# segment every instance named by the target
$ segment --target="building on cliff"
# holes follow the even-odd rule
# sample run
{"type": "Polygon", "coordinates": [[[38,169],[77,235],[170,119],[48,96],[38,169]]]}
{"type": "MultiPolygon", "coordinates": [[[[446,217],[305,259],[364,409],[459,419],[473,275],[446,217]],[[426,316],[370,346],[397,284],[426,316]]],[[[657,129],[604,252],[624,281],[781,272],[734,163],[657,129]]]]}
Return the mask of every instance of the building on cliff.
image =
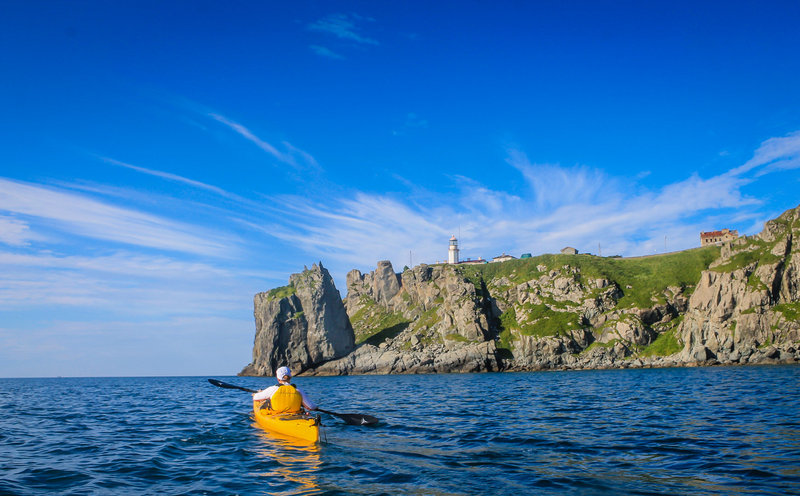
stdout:
{"type": "Polygon", "coordinates": [[[568,247],[570,246],[566,247],[561,250],[561,254],[565,254],[574,255],[578,254],[578,250],[572,247],[568,247]]]}
{"type": "Polygon", "coordinates": [[[492,263],[508,261],[508,260],[517,259],[514,256],[503,253],[502,255],[495,257],[491,260],[492,263]]]}
{"type": "Polygon", "coordinates": [[[700,232],[701,246],[706,246],[735,240],[739,237],[738,230],[730,230],[726,228],[720,231],[700,232]]]}
{"type": "Polygon", "coordinates": [[[473,260],[474,259],[468,258],[467,260],[458,262],[461,265],[475,265],[488,263],[486,260],[481,257],[478,258],[473,260]]]}
{"type": "Polygon", "coordinates": [[[448,264],[459,264],[459,256],[458,241],[454,235],[450,238],[449,245],[448,260],[448,264]]]}
{"type": "MultiPolygon", "coordinates": [[[[452,236],[449,241],[448,259],[446,263],[451,265],[475,265],[489,263],[481,257],[475,259],[469,258],[465,260],[460,260],[460,250],[458,247],[458,241],[456,237],[452,236]]],[[[444,263],[437,261],[436,264],[444,263]]]]}

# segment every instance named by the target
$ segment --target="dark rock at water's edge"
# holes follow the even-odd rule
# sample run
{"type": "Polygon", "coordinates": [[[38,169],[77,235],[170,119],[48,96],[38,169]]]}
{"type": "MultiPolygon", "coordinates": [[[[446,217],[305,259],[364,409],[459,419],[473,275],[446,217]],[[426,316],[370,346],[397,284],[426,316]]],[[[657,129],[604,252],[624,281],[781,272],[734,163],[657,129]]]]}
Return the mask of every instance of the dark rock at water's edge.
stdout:
{"type": "MultiPolygon", "coordinates": [[[[324,375],[463,372],[658,367],[725,364],[790,363],[800,362],[800,206],[767,223],[759,235],[741,238],[720,247],[713,246],[664,255],[623,259],[581,255],[549,255],[482,265],[420,265],[397,274],[389,261],[379,262],[375,271],[365,274],[353,269],[347,276],[348,295],[336,320],[337,334],[355,337],[335,352],[320,353],[325,340],[303,340],[303,332],[294,331],[290,312],[298,310],[287,287],[272,290],[272,307],[256,299],[256,339],[253,362],[242,373],[269,375],[282,360],[294,359],[307,374],[324,375]],[[274,322],[275,332],[264,332],[265,322],[274,322]],[[292,339],[266,338],[291,334],[292,339]]],[[[331,281],[327,294],[339,296],[331,281]]],[[[328,319],[316,313],[315,321],[328,319]]]]}
{"type": "Polygon", "coordinates": [[[287,286],[256,294],[254,300],[254,313],[256,324],[256,332],[252,360],[238,375],[271,376],[279,366],[287,365],[297,374],[331,360],[345,356],[354,349],[354,334],[340,295],[329,273],[320,262],[298,274],[291,275],[287,286]]]}

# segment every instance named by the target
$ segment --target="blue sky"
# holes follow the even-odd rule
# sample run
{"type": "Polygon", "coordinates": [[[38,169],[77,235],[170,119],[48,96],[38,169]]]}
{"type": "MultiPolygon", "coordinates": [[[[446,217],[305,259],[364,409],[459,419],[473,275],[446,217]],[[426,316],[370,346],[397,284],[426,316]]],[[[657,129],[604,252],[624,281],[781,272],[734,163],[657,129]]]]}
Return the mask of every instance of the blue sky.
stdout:
{"type": "Polygon", "coordinates": [[[750,235],[760,231],[764,221],[800,204],[800,33],[800,2],[778,2],[456,2],[7,2],[0,25],[0,274],[0,376],[69,376],[234,374],[249,362],[254,332],[253,293],[286,284],[289,275],[322,260],[342,293],[349,269],[372,270],[378,260],[390,259],[398,271],[406,264],[445,260],[449,236],[458,234],[463,257],[552,253],[569,244],[584,252],[631,256],[697,247],[700,231],[728,227],[750,235]]]}

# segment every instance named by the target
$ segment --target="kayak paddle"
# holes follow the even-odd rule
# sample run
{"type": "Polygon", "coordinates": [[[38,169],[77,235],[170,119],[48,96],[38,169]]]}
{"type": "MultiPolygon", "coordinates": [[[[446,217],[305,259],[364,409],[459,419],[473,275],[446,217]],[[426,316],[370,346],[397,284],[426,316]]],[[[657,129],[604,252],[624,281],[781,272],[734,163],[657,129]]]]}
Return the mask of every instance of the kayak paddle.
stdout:
{"type": "MultiPolygon", "coordinates": [[[[318,411],[341,418],[346,423],[350,425],[372,425],[379,422],[378,418],[368,415],[353,413],[338,413],[317,408],[318,411]]],[[[254,393],[259,391],[226,383],[215,379],[208,379],[208,382],[215,386],[222,388],[243,390],[244,391],[254,393]]]]}
{"type": "Polygon", "coordinates": [[[218,380],[214,379],[208,379],[208,382],[216,386],[221,388],[232,389],[236,389],[254,393],[258,392],[258,391],[251,389],[222,382],[218,380]]]}
{"type": "Polygon", "coordinates": [[[317,408],[318,411],[341,418],[346,423],[352,425],[372,425],[377,423],[380,421],[375,417],[368,415],[352,413],[338,413],[317,408]]]}

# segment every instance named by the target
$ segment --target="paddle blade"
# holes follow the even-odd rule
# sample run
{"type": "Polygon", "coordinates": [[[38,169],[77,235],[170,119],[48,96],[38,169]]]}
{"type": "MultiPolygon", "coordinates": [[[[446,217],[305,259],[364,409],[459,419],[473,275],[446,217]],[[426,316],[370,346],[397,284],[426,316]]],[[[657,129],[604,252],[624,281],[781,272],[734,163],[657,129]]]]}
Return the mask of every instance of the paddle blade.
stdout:
{"type": "Polygon", "coordinates": [[[350,425],[373,425],[379,422],[377,418],[369,415],[345,413],[346,414],[339,414],[340,418],[350,425]]]}
{"type": "Polygon", "coordinates": [[[346,423],[350,425],[373,425],[379,422],[379,419],[373,416],[355,413],[338,413],[318,408],[317,410],[340,418],[346,423]]]}
{"type": "Polygon", "coordinates": [[[254,393],[258,391],[247,388],[230,384],[214,379],[208,379],[208,382],[215,386],[222,388],[230,389],[234,389],[241,390],[254,393]]]}

